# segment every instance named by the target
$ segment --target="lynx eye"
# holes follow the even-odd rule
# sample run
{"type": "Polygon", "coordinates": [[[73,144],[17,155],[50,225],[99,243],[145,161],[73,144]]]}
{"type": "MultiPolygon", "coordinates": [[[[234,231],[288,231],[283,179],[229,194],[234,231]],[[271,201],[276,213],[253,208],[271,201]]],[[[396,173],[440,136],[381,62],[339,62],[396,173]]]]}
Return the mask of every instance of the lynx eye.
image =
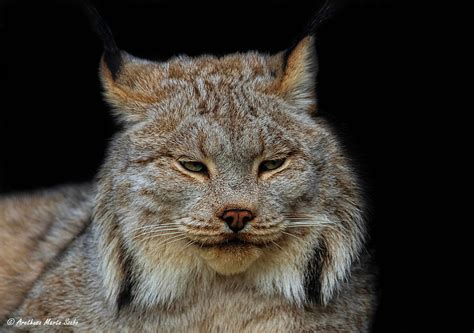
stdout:
{"type": "Polygon", "coordinates": [[[268,171],[275,170],[281,167],[284,163],[286,159],[278,159],[276,160],[266,160],[261,163],[259,167],[259,171],[262,172],[268,171]]]}
{"type": "Polygon", "coordinates": [[[180,161],[180,163],[184,169],[185,169],[192,172],[199,173],[207,173],[207,168],[203,163],[195,161],[180,161]]]}

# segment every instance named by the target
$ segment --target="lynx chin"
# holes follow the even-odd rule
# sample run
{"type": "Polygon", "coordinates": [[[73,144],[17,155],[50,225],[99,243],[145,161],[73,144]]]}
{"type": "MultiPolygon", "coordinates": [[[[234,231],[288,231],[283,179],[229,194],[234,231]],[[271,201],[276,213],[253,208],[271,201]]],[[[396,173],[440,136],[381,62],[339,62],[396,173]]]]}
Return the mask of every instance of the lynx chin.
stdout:
{"type": "Polygon", "coordinates": [[[274,55],[251,52],[225,55],[178,56],[163,63],[140,59],[118,49],[107,26],[101,25],[99,31],[105,44],[105,52],[100,62],[100,75],[105,97],[123,128],[111,142],[106,159],[94,183],[77,186],[68,186],[35,193],[0,198],[0,332],[21,329],[5,324],[9,318],[40,320],[75,318],[77,325],[67,327],[35,326],[24,328],[31,331],[126,332],[360,332],[369,331],[375,304],[373,279],[364,245],[365,232],[364,201],[358,180],[334,133],[318,114],[315,84],[318,66],[312,33],[306,35],[291,48],[274,55]]]}

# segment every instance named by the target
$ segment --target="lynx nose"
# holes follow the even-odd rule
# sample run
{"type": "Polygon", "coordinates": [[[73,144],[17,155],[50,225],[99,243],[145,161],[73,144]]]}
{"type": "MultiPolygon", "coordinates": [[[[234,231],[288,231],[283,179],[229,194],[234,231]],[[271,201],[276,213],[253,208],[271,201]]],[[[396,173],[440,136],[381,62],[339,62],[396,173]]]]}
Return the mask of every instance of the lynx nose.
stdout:
{"type": "Polygon", "coordinates": [[[232,231],[237,232],[243,229],[247,223],[251,221],[254,217],[252,212],[248,211],[249,210],[234,209],[224,211],[220,218],[226,222],[226,223],[232,231]]]}

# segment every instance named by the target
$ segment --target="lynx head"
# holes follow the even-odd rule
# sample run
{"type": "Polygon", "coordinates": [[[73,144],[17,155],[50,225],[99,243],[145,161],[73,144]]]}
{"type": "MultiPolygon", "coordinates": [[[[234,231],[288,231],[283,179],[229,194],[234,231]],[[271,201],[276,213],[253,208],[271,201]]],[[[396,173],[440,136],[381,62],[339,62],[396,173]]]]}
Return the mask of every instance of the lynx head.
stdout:
{"type": "Polygon", "coordinates": [[[115,301],[125,294],[130,300],[148,304],[174,301],[186,292],[186,286],[198,287],[199,281],[209,281],[216,277],[234,279],[267,294],[279,294],[291,301],[303,304],[316,299],[327,303],[347,274],[360,249],[363,236],[360,199],[357,182],[333,134],[316,114],[315,78],[317,67],[313,36],[306,36],[293,49],[274,55],[247,52],[218,57],[207,55],[193,58],[180,55],[164,63],[142,60],[111,47],[102,58],[100,72],[106,98],[124,127],[113,142],[99,180],[99,191],[95,214],[96,226],[100,231],[99,247],[104,260],[103,270],[109,298],[115,301]]]}

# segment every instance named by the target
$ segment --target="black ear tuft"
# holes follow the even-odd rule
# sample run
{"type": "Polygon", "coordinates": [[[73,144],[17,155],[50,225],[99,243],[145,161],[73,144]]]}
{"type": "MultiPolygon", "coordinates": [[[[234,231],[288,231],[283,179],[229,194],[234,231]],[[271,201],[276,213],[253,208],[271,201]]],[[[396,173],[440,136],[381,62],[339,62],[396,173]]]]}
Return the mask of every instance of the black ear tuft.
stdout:
{"type": "Polygon", "coordinates": [[[326,0],[315,15],[311,19],[306,29],[306,35],[315,34],[316,30],[329,19],[335,14],[336,10],[338,10],[342,3],[341,0],[337,1],[338,0],[326,0]]]}
{"type": "Polygon", "coordinates": [[[95,7],[91,5],[89,1],[82,1],[82,6],[89,20],[92,27],[102,41],[104,49],[104,59],[105,63],[110,71],[114,80],[121,67],[123,62],[121,52],[117,46],[112,33],[109,27],[104,20],[100,15],[95,7]]]}
{"type": "Polygon", "coordinates": [[[308,23],[301,33],[297,36],[290,47],[285,51],[284,56],[284,61],[285,67],[289,56],[297,46],[301,40],[308,36],[314,36],[318,28],[329,19],[333,16],[336,11],[341,5],[341,0],[326,0],[316,13],[313,15],[308,23]]]}

